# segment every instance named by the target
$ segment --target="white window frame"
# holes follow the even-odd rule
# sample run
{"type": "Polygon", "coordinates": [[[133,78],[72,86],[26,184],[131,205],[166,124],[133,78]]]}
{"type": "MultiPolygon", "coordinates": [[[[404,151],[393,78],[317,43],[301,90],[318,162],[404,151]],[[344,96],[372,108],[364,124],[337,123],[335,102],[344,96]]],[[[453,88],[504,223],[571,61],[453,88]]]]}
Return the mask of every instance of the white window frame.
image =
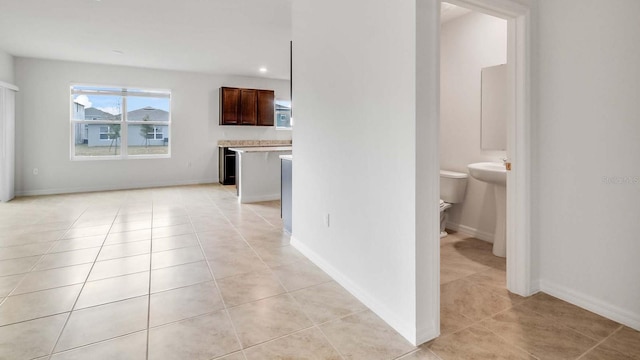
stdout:
{"type": "MultiPolygon", "coordinates": [[[[152,89],[140,87],[126,87],[107,85],[75,84],[71,84],[70,89],[70,160],[76,161],[113,160],[142,159],[148,159],[171,158],[171,145],[172,147],[171,134],[172,115],[171,106],[171,90],[165,89],[152,89]],[[85,156],[75,155],[75,129],[77,124],[107,126],[120,125],[120,132],[119,153],[113,155],[85,156]],[[122,114],[120,120],[83,120],[73,118],[74,112],[74,95],[84,95],[112,95],[121,97],[121,110],[122,114]],[[165,137],[170,139],[167,145],[167,154],[135,155],[128,154],[128,128],[133,125],[154,125],[154,138],[159,132],[163,136],[162,141],[165,137]],[[169,98],[169,116],[167,121],[136,121],[127,119],[127,100],[128,96],[140,97],[163,98],[169,98]],[[78,87],[92,87],[96,89],[78,89],[78,87]],[[165,126],[167,131],[158,128],[165,126]],[[156,129],[161,131],[156,133],[156,129]]],[[[109,139],[98,139],[101,141],[109,141],[109,139]]]]}

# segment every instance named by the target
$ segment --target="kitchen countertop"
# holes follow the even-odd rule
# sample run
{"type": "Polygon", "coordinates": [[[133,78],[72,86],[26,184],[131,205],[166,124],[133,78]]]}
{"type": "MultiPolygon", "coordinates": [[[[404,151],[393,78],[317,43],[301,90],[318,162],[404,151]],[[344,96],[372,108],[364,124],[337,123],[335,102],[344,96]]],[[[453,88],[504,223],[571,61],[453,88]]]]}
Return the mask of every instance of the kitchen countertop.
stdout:
{"type": "Polygon", "coordinates": [[[253,147],[276,146],[291,146],[291,140],[218,140],[218,147],[253,147]]]}
{"type": "Polygon", "coordinates": [[[238,153],[259,152],[270,152],[287,151],[291,151],[293,147],[289,146],[261,146],[257,147],[235,147],[229,148],[229,150],[234,151],[238,153]]]}

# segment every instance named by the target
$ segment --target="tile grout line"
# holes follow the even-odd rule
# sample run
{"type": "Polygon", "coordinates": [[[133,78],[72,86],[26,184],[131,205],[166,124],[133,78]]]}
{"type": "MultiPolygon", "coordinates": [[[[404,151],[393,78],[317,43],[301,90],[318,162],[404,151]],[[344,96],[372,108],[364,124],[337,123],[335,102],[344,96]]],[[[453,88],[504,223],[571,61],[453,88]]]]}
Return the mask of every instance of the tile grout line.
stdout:
{"type": "Polygon", "coordinates": [[[294,291],[290,291],[285,287],[277,276],[278,281],[285,290],[288,295],[292,298],[294,302],[311,323],[317,328],[325,339],[329,344],[337,353],[341,358],[342,360],[346,360],[344,356],[333,343],[322,329],[320,326],[321,325],[353,315],[367,310],[364,310],[346,315],[342,317],[321,323],[317,323],[312,320],[308,313],[304,309],[296,298],[292,293],[298,291],[306,289],[328,283],[335,280],[332,279],[329,281],[295,290],[294,291]]]}
{"type": "MultiPolygon", "coordinates": [[[[269,266],[246,238],[238,228],[217,205],[218,209],[236,232],[264,265],[269,273],[277,280],[281,287],[286,292],[251,301],[243,304],[238,304],[231,307],[232,308],[267,299],[276,297],[285,294],[289,296],[300,309],[313,326],[299,330],[294,333],[311,328],[315,326],[314,322],[311,320],[285,286],[277,275],[273,273],[273,269],[269,266]]],[[[250,210],[271,226],[275,228],[276,227],[259,214],[253,209],[249,207],[250,210]]],[[[291,335],[293,333],[286,334],[276,338],[265,341],[267,342],[291,335]]],[[[259,345],[257,343],[247,348],[259,345]]],[[[238,274],[234,276],[246,275],[244,274],[238,274]]],[[[228,278],[233,277],[229,276],[228,278]]],[[[266,343],[262,342],[261,344],[266,343]]]]}
{"type": "Polygon", "coordinates": [[[510,346],[511,346],[524,352],[530,356],[536,358],[534,359],[539,359],[538,355],[534,354],[530,351],[519,346],[519,345],[511,343],[508,339],[497,333],[493,330],[482,324],[482,322],[488,319],[491,319],[496,316],[504,312],[510,311],[513,307],[503,310],[491,316],[484,318],[468,327],[464,329],[467,329],[474,325],[478,325],[491,333],[503,341],[510,346]]]}
{"type": "MultiPolygon", "coordinates": [[[[85,209],[71,224],[67,229],[65,229],[63,233],[59,235],[59,237],[55,240],[51,241],[53,244],[47,250],[44,254],[38,255],[33,256],[40,256],[38,260],[31,266],[27,272],[20,274],[12,274],[15,275],[24,275],[20,280],[10,292],[0,302],[1,307],[7,300],[23,282],[28,274],[32,273],[36,266],[43,260],[46,255],[48,255],[55,245],[56,242],[60,241],[60,238],[64,236],[84,213],[85,213],[88,208],[85,209]]],[[[40,242],[36,242],[34,243],[28,243],[31,244],[36,244],[40,242]]],[[[52,230],[55,231],[63,231],[61,230],[52,230]]],[[[11,276],[10,274],[6,276],[11,276]]]]}
{"type": "Polygon", "coordinates": [[[429,349],[424,349],[417,345],[416,349],[401,355],[393,359],[394,360],[401,360],[404,358],[414,354],[417,354],[422,351],[427,351],[438,360],[442,360],[442,358],[429,349]]]}
{"type": "MultiPolygon", "coordinates": [[[[325,332],[320,328],[320,324],[316,324],[309,316],[308,314],[300,304],[299,301],[290,293],[322,284],[313,285],[301,289],[297,289],[293,291],[289,291],[284,285],[277,275],[275,277],[285,291],[294,302],[300,310],[311,323],[313,327],[317,328],[325,339],[341,358],[342,360],[346,360],[344,356],[331,341],[327,336],[325,332]]],[[[248,242],[244,236],[234,225],[234,227],[240,234],[244,240],[251,248],[264,264],[271,270],[271,269],[264,261],[253,247],[248,242]]],[[[293,333],[282,336],[283,337],[291,335],[293,333]]],[[[323,284],[331,281],[334,279],[330,279],[332,280],[322,283],[323,284]]],[[[350,316],[354,314],[350,314],[346,316],[350,316]]],[[[255,212],[254,210],[250,208],[251,210],[255,212]]],[[[328,323],[328,321],[324,323],[328,323]]]]}
{"type": "Polygon", "coordinates": [[[135,334],[142,332],[146,330],[137,330],[109,338],[90,342],[82,345],[74,346],[68,349],[40,357],[33,359],[34,360],[40,360],[45,358],[45,357],[49,359],[55,355],[89,347],[95,345],[108,342],[114,340],[119,339],[135,334]]]}
{"type": "Polygon", "coordinates": [[[33,318],[26,319],[10,323],[5,324],[0,326],[0,328],[3,327],[21,324],[31,321],[43,319],[51,316],[55,316],[67,313],[69,311],[59,311],[61,312],[57,312],[50,314],[44,315],[33,318]]]}
{"type": "Polygon", "coordinates": [[[7,250],[12,250],[12,248],[18,248],[16,247],[26,246],[37,245],[42,244],[53,243],[53,245],[51,245],[43,252],[36,253],[28,255],[22,255],[15,257],[10,258],[0,259],[0,261],[6,261],[22,259],[32,257],[40,256],[46,254],[51,248],[51,246],[55,246],[57,242],[62,240],[53,240],[49,241],[45,241],[29,244],[19,245],[12,247],[0,247],[0,251],[7,250]]]}
{"type": "MultiPolygon", "coordinates": [[[[400,360],[405,357],[409,355],[415,354],[421,351],[422,349],[418,346],[414,346],[414,349],[411,350],[403,353],[400,355],[393,358],[393,360],[400,360]]],[[[435,355],[436,354],[431,351],[429,349],[429,351],[435,355]]],[[[436,357],[440,358],[440,357],[436,355],[436,357]]]]}
{"type": "MultiPolygon", "coordinates": [[[[16,296],[34,293],[36,292],[49,290],[76,285],[83,283],[84,281],[58,286],[25,292],[24,293],[7,295],[6,298],[10,296],[16,296]]],[[[82,264],[69,265],[55,268],[40,270],[20,274],[10,275],[8,276],[26,275],[33,273],[62,269],[92,264],[92,262],[80,263],[82,264]]],[[[143,270],[124,274],[91,280],[86,280],[88,283],[111,279],[144,273],[149,270],[143,270]]],[[[159,270],[172,268],[180,266],[194,264],[200,262],[205,262],[204,258],[203,260],[192,261],[158,268],[152,270],[159,270]]],[[[95,263],[117,260],[142,256],[151,255],[149,252],[144,254],[140,254],[105,260],[95,261],[95,263]]],[[[173,290],[190,286],[195,284],[183,286],[155,292],[158,293],[173,290]]],[[[119,299],[108,303],[120,301],[119,299]]],[[[138,297],[143,295],[130,297],[133,298],[138,297]]],[[[208,282],[206,280],[198,283],[208,282]]],[[[196,247],[197,245],[191,246],[196,247]]]]}
{"type": "MultiPolygon", "coordinates": [[[[558,323],[559,326],[576,333],[591,340],[598,342],[601,341],[591,336],[593,335],[588,335],[578,330],[571,327],[572,326],[566,325],[563,321],[558,323]]],[[[553,318],[553,316],[534,309],[526,309],[544,318],[553,318]]],[[[513,306],[512,308],[519,306],[532,299],[542,293],[546,295],[551,296],[543,292],[539,292],[529,297],[524,301],[513,306]]],[[[618,328],[606,337],[607,338],[620,329],[618,328]]],[[[591,312],[585,309],[580,308],[580,309],[591,313],[591,312]]],[[[622,327],[624,325],[614,322],[622,327]]],[[[598,314],[592,313],[593,314],[597,315],[598,314]]]]}
{"type": "MultiPolygon", "coordinates": [[[[12,295],[15,291],[22,283],[25,279],[28,274],[33,273],[31,272],[37,272],[37,270],[35,271],[34,270],[37,265],[40,264],[45,257],[50,254],[50,252],[56,244],[52,244],[44,254],[38,255],[34,255],[36,256],[40,256],[40,258],[30,267],[29,271],[26,272],[21,274],[14,274],[17,275],[24,275],[16,285],[11,291],[5,298],[1,303],[0,301],[0,306],[5,302],[8,297],[12,295]]],[[[63,234],[59,235],[63,237],[67,230],[63,234]]],[[[55,242],[60,241],[60,239],[53,241],[55,242]]],[[[49,269],[44,269],[47,270],[49,269]]]]}
{"type": "MultiPolygon", "coordinates": [[[[247,350],[242,348],[242,343],[240,342],[238,334],[234,324],[230,317],[229,309],[234,307],[229,308],[224,300],[224,298],[217,283],[218,279],[214,276],[213,271],[210,260],[205,257],[203,260],[199,261],[205,261],[210,273],[213,279],[208,281],[213,281],[218,291],[221,298],[224,309],[223,309],[227,314],[227,318],[234,329],[235,334],[239,344],[241,345],[241,349],[238,351],[234,351],[216,358],[220,358],[225,357],[232,353],[241,354],[241,356],[245,356],[244,350],[247,350]]],[[[239,226],[242,225],[242,222],[237,222],[237,224],[230,221],[226,213],[222,212],[220,207],[214,202],[214,205],[218,207],[218,212],[222,214],[226,219],[236,232],[240,233],[240,235],[244,241],[249,246],[262,262],[266,267],[266,271],[273,275],[273,268],[267,265],[264,259],[256,250],[258,247],[248,242],[244,236],[239,230],[239,226]]],[[[328,339],[324,333],[320,328],[320,326],[325,323],[316,324],[311,320],[311,326],[306,328],[300,329],[288,334],[286,334],[276,338],[268,340],[264,342],[252,345],[253,346],[246,348],[248,349],[255,346],[261,345],[267,342],[271,342],[291,335],[314,328],[318,328],[329,343],[338,353],[343,358],[344,358],[328,339]]],[[[284,286],[280,280],[280,278],[276,276],[276,278],[284,290],[284,293],[289,295],[289,297],[293,299],[295,304],[300,307],[300,302],[292,295],[294,292],[313,287],[326,283],[331,282],[331,279],[326,282],[319,284],[310,285],[303,288],[290,291],[284,286]]],[[[148,352],[150,347],[149,340],[150,320],[150,311],[151,283],[151,275],[150,273],[149,282],[148,302],[147,327],[147,358],[149,357],[148,352]]],[[[189,210],[187,216],[191,222],[190,224],[194,229],[195,227],[193,220],[201,212],[195,212],[201,210],[197,207],[192,209],[193,215],[189,210]]],[[[277,228],[263,216],[258,213],[256,209],[252,208],[249,209],[262,219],[260,222],[264,221],[272,228],[277,228]]],[[[114,339],[130,335],[131,334],[126,334],[102,340],[88,344],[83,345],[78,347],[90,346],[89,345],[102,342],[106,342],[114,339]]],[[[200,238],[198,232],[194,231],[200,251],[204,253],[203,248],[204,243],[200,238]]],[[[152,263],[153,250],[150,250],[149,253],[150,258],[149,271],[152,272],[153,270],[153,261],[152,263]]],[[[368,311],[366,309],[357,312],[345,315],[340,318],[342,318],[346,317],[351,316],[360,312],[368,311]]],[[[214,194],[209,192],[207,199],[212,203],[214,194]]],[[[100,249],[98,256],[104,250],[104,246],[107,246],[103,240],[103,244],[100,249]]],[[[95,259],[90,270],[89,275],[93,271],[93,267],[96,263],[100,263],[95,259]]],[[[303,312],[308,319],[310,317],[305,310],[301,308],[302,314],[303,312]]],[[[154,238],[152,233],[151,242],[152,245],[156,240],[160,240],[154,238]]],[[[55,350],[55,347],[60,340],[61,334],[59,334],[58,340],[57,340],[53,350],[55,350]]],[[[67,325],[66,321],[65,324],[60,332],[63,333],[67,325]]],[[[211,311],[210,313],[199,315],[195,317],[205,316],[212,313],[211,311]]],[[[83,286],[90,281],[86,278],[83,286]]],[[[287,265],[291,263],[285,264],[280,264],[274,267],[287,265]]],[[[173,265],[171,267],[175,266],[186,265],[187,264],[179,264],[173,265]]],[[[178,288],[188,287],[194,285],[192,284],[184,286],[178,288]]],[[[183,319],[174,322],[184,321],[191,318],[183,319]]],[[[110,259],[110,260],[121,259],[126,257],[119,257],[121,258],[110,259]]],[[[264,299],[258,299],[250,302],[260,301],[264,299]]],[[[190,200],[185,196],[183,196],[184,200],[190,200]]],[[[50,358],[55,354],[51,353],[48,358],[50,358]]],[[[74,305],[71,312],[76,310],[74,305]]],[[[131,274],[124,274],[118,276],[125,276],[131,274]]],[[[172,289],[168,289],[161,292],[167,291],[174,290],[172,289]]],[[[416,349],[411,351],[412,352],[418,351],[420,350],[416,349]]],[[[339,317],[338,319],[330,320],[332,321],[336,321],[340,319],[339,317]]],[[[165,326],[172,323],[164,324],[161,326],[165,326]]],[[[165,251],[176,250],[174,249],[170,249],[165,251]]],[[[236,306],[244,305],[245,304],[240,304],[236,306]]],[[[291,264],[296,262],[294,260],[291,264]]],[[[283,294],[273,295],[276,296],[283,294]]],[[[79,300],[76,298],[76,302],[79,300]]],[[[123,299],[118,301],[124,301],[123,299]]],[[[67,323],[69,320],[68,316],[67,323]]],[[[184,195],[189,195],[185,193],[184,195]]],[[[190,264],[195,262],[190,262],[190,264]]],[[[68,348],[65,352],[69,350],[68,348]]],[[[80,293],[81,295],[82,288],[80,293]]],[[[299,261],[303,261],[302,259],[299,261]]],[[[328,321],[324,323],[330,322],[328,321]]]]}
{"type": "MultiPolygon", "coordinates": [[[[499,311],[493,314],[476,321],[456,311],[456,313],[471,321],[471,324],[470,324],[443,336],[447,337],[459,333],[468,329],[476,325],[479,326],[493,334],[495,336],[503,341],[510,346],[522,351],[532,357],[538,360],[538,357],[533,354],[529,351],[515,344],[513,344],[505,338],[482,324],[485,320],[490,319],[502,313],[504,313],[525,302],[529,300],[531,297],[523,299],[523,301],[517,304],[513,304],[509,307],[505,309],[499,311]]],[[[453,281],[464,281],[468,283],[470,281],[465,281],[464,278],[483,272],[490,270],[491,269],[485,269],[453,281]]],[[[440,356],[433,351],[432,351],[435,355],[440,356]]],[[[480,286],[480,285],[473,283],[472,284],[480,286]]],[[[481,288],[486,289],[485,286],[481,288]]]]}
{"type": "Polygon", "coordinates": [[[151,222],[150,237],[149,260],[149,272],[147,302],[147,313],[146,336],[146,340],[145,359],[148,360],[149,358],[150,336],[150,327],[151,305],[151,292],[152,276],[153,238],[153,223],[154,205],[153,194],[151,197],[151,222]]]}
{"type": "MultiPolygon", "coordinates": [[[[609,339],[614,335],[619,332],[624,328],[624,325],[620,325],[617,329],[613,331],[607,336],[605,338],[598,342],[592,347],[587,350],[577,358],[577,360],[581,359],[586,355],[601,345],[609,339]]],[[[616,352],[618,352],[617,349],[616,352]]]]}
{"type": "MultiPolygon", "coordinates": [[[[96,253],[95,258],[88,273],[87,273],[86,277],[70,311],[69,312],[67,317],[59,333],[53,346],[49,352],[48,359],[50,360],[53,356],[55,350],[61,338],[63,333],[67,326],[71,316],[75,310],[75,308],[80,297],[81,296],[88,279],[99,256],[108,235],[108,230],[103,241],[103,245],[99,248],[101,249],[96,253]]],[[[117,211],[115,214],[113,222],[117,216],[117,211]]],[[[86,213],[86,209],[84,213],[82,214],[86,213]]],[[[112,221],[111,227],[113,225],[112,221]]]]}
{"type": "MultiPolygon", "coordinates": [[[[250,349],[270,343],[280,340],[289,336],[303,332],[312,329],[316,327],[314,323],[312,325],[294,331],[290,333],[278,336],[277,337],[266,340],[253,344],[242,349],[243,352],[250,349]]],[[[225,355],[221,356],[224,357],[225,355]]]]}
{"type": "MultiPolygon", "coordinates": [[[[208,269],[218,293],[219,298],[220,297],[226,317],[232,328],[237,342],[240,348],[239,350],[244,358],[246,359],[244,352],[244,348],[239,336],[237,329],[232,319],[225,301],[212,268],[209,261],[206,257],[202,243],[198,234],[195,230],[192,219],[191,215],[187,210],[187,215],[189,222],[193,229],[201,251],[208,269]]],[[[218,211],[222,213],[216,203],[211,198],[207,196],[208,201],[212,203],[218,211]]],[[[228,222],[229,221],[226,215],[222,214],[228,222]]]]}
{"type": "MultiPolygon", "coordinates": [[[[369,310],[368,309],[346,315],[337,319],[318,324],[317,324],[312,320],[296,298],[291,294],[294,292],[306,289],[333,281],[333,279],[321,283],[308,286],[291,291],[285,286],[277,275],[275,277],[285,291],[301,311],[313,325],[311,327],[300,330],[296,332],[284,335],[275,339],[269,340],[270,341],[286,337],[298,332],[312,328],[317,328],[324,338],[342,359],[345,360],[344,356],[331,341],[320,327],[320,325],[334,321],[362,312],[369,310]]],[[[273,271],[264,261],[260,255],[237,228],[234,223],[233,225],[235,229],[263,263],[266,265],[269,270],[273,271]]],[[[275,226],[268,221],[254,210],[253,208],[248,208],[262,218],[265,221],[275,228],[275,226]]],[[[292,264],[302,260],[291,262],[292,264]]],[[[285,266],[281,264],[275,267],[285,266]]]]}
{"type": "MultiPolygon", "coordinates": [[[[0,246],[0,250],[5,249],[10,249],[22,246],[35,245],[50,242],[54,242],[64,240],[60,238],[72,227],[67,227],[69,228],[41,231],[39,231],[21,234],[19,235],[24,235],[28,234],[32,235],[57,231],[63,233],[54,239],[43,241],[34,241],[25,243],[21,243],[8,245],[4,245],[0,246]]],[[[32,256],[37,256],[36,254],[32,256]]]]}
{"type": "MultiPolygon", "coordinates": [[[[320,325],[324,324],[329,322],[330,321],[323,323],[319,324],[315,324],[316,327],[320,332],[325,339],[329,344],[337,353],[341,358],[342,360],[346,360],[344,355],[342,353],[329,338],[321,327],[320,325]]],[[[357,313],[346,315],[349,316],[356,314],[357,313]]],[[[298,301],[295,299],[294,297],[294,301],[298,301]]],[[[339,319],[335,319],[333,320],[337,320],[339,319]]]]}

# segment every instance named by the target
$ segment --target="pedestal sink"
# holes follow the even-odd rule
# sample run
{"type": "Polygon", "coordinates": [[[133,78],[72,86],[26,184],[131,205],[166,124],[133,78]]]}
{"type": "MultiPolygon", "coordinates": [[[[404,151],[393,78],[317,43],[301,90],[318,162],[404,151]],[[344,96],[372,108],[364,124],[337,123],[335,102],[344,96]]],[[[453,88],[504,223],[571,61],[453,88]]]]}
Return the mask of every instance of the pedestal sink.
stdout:
{"type": "Polygon", "coordinates": [[[500,257],[506,257],[506,169],[503,163],[482,162],[468,165],[469,174],[476,179],[494,185],[495,189],[496,215],[496,221],[493,248],[493,254],[500,257]]]}

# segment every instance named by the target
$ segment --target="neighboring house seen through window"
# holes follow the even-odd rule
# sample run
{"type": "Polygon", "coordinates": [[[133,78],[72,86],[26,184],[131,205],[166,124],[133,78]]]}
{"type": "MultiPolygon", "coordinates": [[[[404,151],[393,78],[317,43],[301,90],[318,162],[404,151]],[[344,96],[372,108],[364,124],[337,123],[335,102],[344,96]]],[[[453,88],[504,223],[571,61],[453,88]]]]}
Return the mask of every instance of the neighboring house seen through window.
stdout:
{"type": "Polygon", "coordinates": [[[70,146],[72,160],[101,159],[118,159],[170,157],[171,111],[171,93],[167,90],[152,90],[146,89],[73,85],[71,89],[71,118],[72,142],[70,146]]]}

